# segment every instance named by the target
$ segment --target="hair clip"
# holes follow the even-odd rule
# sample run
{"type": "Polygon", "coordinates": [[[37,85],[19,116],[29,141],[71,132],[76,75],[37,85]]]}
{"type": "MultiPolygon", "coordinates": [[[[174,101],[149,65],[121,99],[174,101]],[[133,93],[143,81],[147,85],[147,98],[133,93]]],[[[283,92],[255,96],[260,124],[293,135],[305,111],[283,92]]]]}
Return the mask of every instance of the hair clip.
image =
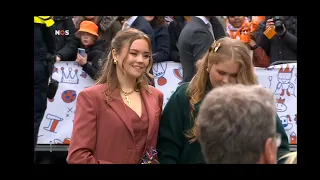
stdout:
{"type": "Polygon", "coordinates": [[[216,52],[219,48],[221,44],[220,42],[214,49],[214,52],[216,52]]]}

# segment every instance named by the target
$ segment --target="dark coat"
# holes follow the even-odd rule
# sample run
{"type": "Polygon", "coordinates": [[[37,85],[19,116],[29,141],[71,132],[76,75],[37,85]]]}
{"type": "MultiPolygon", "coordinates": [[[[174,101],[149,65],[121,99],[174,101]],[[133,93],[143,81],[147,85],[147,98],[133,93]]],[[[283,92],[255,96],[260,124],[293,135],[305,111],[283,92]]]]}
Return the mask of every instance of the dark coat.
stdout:
{"type": "Polygon", "coordinates": [[[180,34],[178,41],[178,46],[180,58],[181,63],[183,72],[183,82],[189,82],[196,73],[196,67],[195,65],[198,60],[202,58],[214,41],[213,37],[210,32],[207,26],[200,18],[196,17],[192,17],[191,21],[185,25],[180,34]]]}
{"type": "MultiPolygon", "coordinates": [[[[87,58],[87,63],[82,66],[84,71],[93,79],[96,79],[99,71],[101,69],[102,65],[104,62],[104,57],[106,50],[106,44],[104,40],[97,40],[95,44],[86,48],[87,58]]],[[[83,47],[85,46],[81,45],[82,48],[85,48],[83,47]]]]}
{"type": "Polygon", "coordinates": [[[72,19],[72,16],[54,16],[53,18],[55,22],[54,26],[53,24],[53,29],[55,34],[56,46],[56,54],[61,57],[62,62],[63,61],[74,61],[76,58],[77,53],[77,49],[80,45],[80,41],[75,35],[76,30],[72,19]],[[63,30],[64,34],[58,33],[63,30]]]}
{"type": "Polygon", "coordinates": [[[297,61],[297,18],[294,16],[286,16],[286,17],[283,21],[284,24],[286,28],[286,32],[282,35],[276,35],[269,40],[263,33],[265,31],[266,23],[267,22],[264,22],[260,23],[257,31],[256,38],[256,43],[265,50],[266,54],[268,55],[270,59],[270,63],[272,63],[278,61],[293,61],[291,60],[297,61]]]}

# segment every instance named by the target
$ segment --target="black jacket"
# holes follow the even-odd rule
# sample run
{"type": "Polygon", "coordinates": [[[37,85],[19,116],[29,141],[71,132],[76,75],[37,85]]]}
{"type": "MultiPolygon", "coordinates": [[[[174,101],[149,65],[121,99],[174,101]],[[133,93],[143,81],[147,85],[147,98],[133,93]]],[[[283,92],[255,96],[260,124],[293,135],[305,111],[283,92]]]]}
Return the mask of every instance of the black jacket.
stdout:
{"type": "Polygon", "coordinates": [[[138,16],[135,20],[131,25],[130,27],[133,28],[137,29],[143,32],[148,35],[151,41],[152,45],[152,50],[156,49],[155,42],[155,38],[153,29],[149,22],[142,16],[138,16]]]}
{"type": "Polygon", "coordinates": [[[77,49],[80,45],[80,41],[75,35],[76,30],[72,19],[72,16],[54,16],[53,18],[55,22],[54,26],[53,24],[53,29],[55,34],[56,44],[56,54],[60,56],[62,61],[73,61],[76,59],[77,49]],[[62,33],[64,30],[64,34],[62,33]]]}
{"type": "Polygon", "coordinates": [[[52,26],[47,28],[45,24],[42,24],[34,23],[34,61],[45,61],[48,54],[48,53],[53,54],[54,54],[55,50],[55,40],[52,28],[52,26]]]}
{"type": "MultiPolygon", "coordinates": [[[[95,44],[86,48],[87,58],[87,63],[82,66],[84,71],[93,79],[97,79],[97,75],[104,61],[104,56],[106,49],[107,46],[104,40],[97,40],[95,44]]],[[[84,48],[84,47],[81,43],[81,47],[84,48]]]]}
{"type": "Polygon", "coordinates": [[[174,21],[169,24],[168,28],[170,36],[170,60],[171,60],[175,62],[180,62],[179,49],[178,51],[177,45],[178,39],[180,34],[182,30],[186,24],[187,22],[184,18],[183,16],[174,16],[174,21]]]}
{"type": "Polygon", "coordinates": [[[155,40],[155,48],[153,51],[154,54],[153,57],[154,62],[157,63],[168,61],[170,60],[170,37],[168,29],[169,28],[165,25],[161,26],[155,27],[152,29],[154,30],[155,40]]]}
{"type": "Polygon", "coordinates": [[[296,61],[297,59],[297,18],[294,16],[284,16],[283,22],[286,28],[286,32],[282,36],[276,35],[272,38],[269,40],[263,33],[265,30],[266,25],[266,21],[261,23],[260,22],[256,36],[256,43],[261,47],[262,47],[270,59],[270,63],[272,63],[278,61],[285,61],[287,60],[292,61],[292,60],[296,61]]]}

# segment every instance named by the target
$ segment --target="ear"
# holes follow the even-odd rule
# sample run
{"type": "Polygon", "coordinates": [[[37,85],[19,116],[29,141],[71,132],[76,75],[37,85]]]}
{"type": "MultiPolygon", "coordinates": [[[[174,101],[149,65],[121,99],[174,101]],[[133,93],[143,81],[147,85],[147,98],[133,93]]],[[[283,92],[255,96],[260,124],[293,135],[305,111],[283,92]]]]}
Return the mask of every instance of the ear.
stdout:
{"type": "Polygon", "coordinates": [[[113,59],[116,59],[117,61],[118,57],[118,56],[115,49],[112,49],[112,55],[113,59]]]}
{"type": "Polygon", "coordinates": [[[267,139],[265,143],[265,147],[263,155],[264,157],[263,159],[265,160],[265,164],[277,164],[277,148],[278,150],[276,143],[273,139],[273,137],[272,139],[271,137],[267,139]]]}

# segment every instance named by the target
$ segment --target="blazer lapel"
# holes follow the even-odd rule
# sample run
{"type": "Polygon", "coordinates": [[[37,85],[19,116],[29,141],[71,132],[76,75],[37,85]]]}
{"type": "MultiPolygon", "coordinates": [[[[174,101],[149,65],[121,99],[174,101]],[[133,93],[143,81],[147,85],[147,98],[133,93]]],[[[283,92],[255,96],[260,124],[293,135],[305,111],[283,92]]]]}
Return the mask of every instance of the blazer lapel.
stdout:
{"type": "Polygon", "coordinates": [[[126,106],[123,102],[121,97],[119,89],[115,89],[111,94],[112,98],[113,99],[108,101],[110,106],[114,111],[120,118],[126,126],[127,128],[130,132],[133,138],[134,138],[134,133],[133,129],[132,122],[126,111],[126,106]]]}
{"type": "Polygon", "coordinates": [[[150,133],[153,131],[154,121],[155,123],[155,118],[156,108],[158,107],[156,103],[156,99],[153,97],[152,93],[147,91],[146,89],[142,89],[141,93],[142,99],[145,105],[147,113],[149,118],[148,135],[148,140],[151,139],[150,133]]]}

